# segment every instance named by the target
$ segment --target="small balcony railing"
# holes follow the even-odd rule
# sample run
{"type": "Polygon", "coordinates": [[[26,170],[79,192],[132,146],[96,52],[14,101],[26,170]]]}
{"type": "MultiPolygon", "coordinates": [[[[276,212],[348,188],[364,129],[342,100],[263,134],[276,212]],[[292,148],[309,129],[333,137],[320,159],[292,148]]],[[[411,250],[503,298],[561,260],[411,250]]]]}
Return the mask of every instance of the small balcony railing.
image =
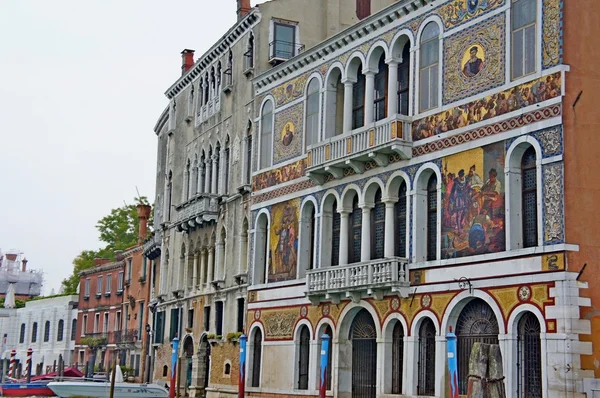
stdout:
{"type": "Polygon", "coordinates": [[[214,97],[208,100],[208,102],[198,107],[196,114],[196,118],[195,127],[199,126],[202,122],[206,120],[220,111],[220,94],[218,90],[214,97]]]}
{"type": "Polygon", "coordinates": [[[269,45],[269,63],[275,63],[285,61],[292,58],[297,55],[304,51],[305,47],[304,44],[299,44],[281,40],[273,40],[269,45]]]}
{"type": "Polygon", "coordinates": [[[176,222],[177,226],[180,231],[196,228],[206,222],[212,221],[216,221],[218,213],[218,201],[216,196],[202,195],[198,195],[177,208],[178,213],[176,222]]]}
{"type": "Polygon", "coordinates": [[[306,294],[314,305],[324,300],[330,300],[334,303],[339,303],[340,299],[346,297],[358,302],[362,297],[371,296],[381,299],[385,293],[394,293],[407,297],[409,285],[408,260],[404,258],[394,257],[340,266],[335,266],[307,271],[306,284],[306,294]]]}
{"type": "Polygon", "coordinates": [[[409,159],[412,155],[412,143],[410,137],[411,118],[398,114],[354,130],[349,133],[332,137],[313,145],[308,148],[308,160],[307,175],[321,185],[329,173],[336,178],[343,178],[345,168],[351,168],[360,175],[364,170],[365,162],[375,161],[378,166],[385,166],[388,162],[389,155],[396,154],[402,159],[409,159]]]}
{"type": "Polygon", "coordinates": [[[114,334],[114,342],[117,344],[125,344],[136,343],[139,339],[139,334],[137,329],[129,329],[127,330],[122,330],[113,332],[114,334]]]}

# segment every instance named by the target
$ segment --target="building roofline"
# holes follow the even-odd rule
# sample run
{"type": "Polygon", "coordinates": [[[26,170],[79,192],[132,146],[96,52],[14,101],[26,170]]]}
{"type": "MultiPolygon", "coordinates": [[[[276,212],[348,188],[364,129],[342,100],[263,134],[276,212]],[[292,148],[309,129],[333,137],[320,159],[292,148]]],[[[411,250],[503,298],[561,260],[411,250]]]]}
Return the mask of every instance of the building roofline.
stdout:
{"type": "Polygon", "coordinates": [[[262,88],[276,81],[285,79],[286,76],[311,64],[316,63],[321,63],[323,58],[346,47],[352,46],[352,43],[388,25],[397,20],[418,10],[435,1],[436,0],[399,0],[399,1],[362,20],[327,39],[309,49],[282,63],[277,66],[267,70],[254,78],[253,81],[257,88],[262,88]]]}
{"type": "Polygon", "coordinates": [[[237,22],[199,58],[190,69],[177,80],[174,84],[169,87],[165,93],[168,99],[172,99],[198,76],[208,66],[221,55],[223,55],[235,41],[249,30],[256,22],[260,20],[260,14],[257,7],[253,7],[245,17],[237,22]]]}
{"type": "Polygon", "coordinates": [[[110,263],[99,266],[95,266],[86,270],[81,271],[79,274],[80,277],[108,271],[124,267],[125,263],[124,261],[119,261],[111,263],[110,263]]]}
{"type": "Polygon", "coordinates": [[[168,121],[169,117],[169,111],[170,105],[167,105],[160,116],[156,123],[154,127],[154,131],[156,135],[160,134],[160,132],[164,126],[168,121]]]}

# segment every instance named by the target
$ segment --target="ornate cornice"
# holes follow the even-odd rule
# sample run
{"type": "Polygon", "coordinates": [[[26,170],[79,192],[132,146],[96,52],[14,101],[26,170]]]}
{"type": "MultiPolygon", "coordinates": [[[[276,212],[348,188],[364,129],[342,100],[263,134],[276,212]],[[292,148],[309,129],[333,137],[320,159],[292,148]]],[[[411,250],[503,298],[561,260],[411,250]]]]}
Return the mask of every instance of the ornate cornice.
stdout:
{"type": "Polygon", "coordinates": [[[186,87],[207,68],[222,55],[226,54],[230,47],[232,45],[252,28],[254,24],[260,20],[260,14],[257,8],[253,8],[245,17],[234,25],[229,31],[195,62],[194,66],[176,81],[164,94],[170,99],[173,98],[186,87]]]}
{"type": "Polygon", "coordinates": [[[342,50],[342,52],[355,47],[354,42],[381,30],[395,21],[415,12],[433,2],[435,0],[401,0],[393,5],[384,9],[377,13],[370,16],[346,29],[317,45],[301,53],[287,61],[267,71],[256,77],[253,81],[257,88],[262,88],[276,81],[285,79],[288,75],[302,69],[304,69],[311,64],[322,63],[324,57],[342,50]]]}

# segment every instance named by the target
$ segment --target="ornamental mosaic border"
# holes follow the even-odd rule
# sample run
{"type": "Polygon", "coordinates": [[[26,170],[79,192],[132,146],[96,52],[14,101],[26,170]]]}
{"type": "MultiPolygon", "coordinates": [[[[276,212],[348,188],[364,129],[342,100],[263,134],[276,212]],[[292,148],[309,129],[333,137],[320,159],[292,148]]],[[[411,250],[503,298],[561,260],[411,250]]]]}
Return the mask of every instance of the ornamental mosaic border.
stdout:
{"type": "Polygon", "coordinates": [[[562,105],[560,103],[549,107],[533,111],[526,114],[517,116],[500,122],[473,130],[465,132],[430,143],[412,148],[413,157],[420,156],[472,141],[486,137],[498,134],[533,123],[549,119],[558,116],[562,115],[562,105]]]}
{"type": "Polygon", "coordinates": [[[542,169],[542,189],[544,202],[542,215],[543,223],[543,237],[544,245],[552,245],[564,243],[564,230],[565,226],[564,221],[564,171],[563,162],[557,162],[544,165],[542,169]]]}
{"type": "Polygon", "coordinates": [[[563,0],[543,0],[542,29],[542,57],[543,69],[547,69],[563,63],[563,28],[564,8],[563,0]]]}
{"type": "Polygon", "coordinates": [[[424,15],[419,16],[407,21],[404,25],[408,27],[416,34],[418,31],[422,21],[434,15],[438,16],[442,21],[446,30],[450,30],[467,22],[472,19],[481,17],[502,6],[505,4],[505,0],[481,0],[481,3],[477,7],[475,12],[471,13],[466,10],[456,10],[461,4],[466,2],[466,0],[452,0],[439,6],[424,15]],[[454,12],[454,16],[449,15],[454,12]]]}
{"type": "Polygon", "coordinates": [[[534,132],[529,135],[534,136],[539,143],[542,149],[542,157],[547,158],[555,156],[562,155],[564,150],[563,145],[563,125],[558,125],[552,127],[534,132]]]}

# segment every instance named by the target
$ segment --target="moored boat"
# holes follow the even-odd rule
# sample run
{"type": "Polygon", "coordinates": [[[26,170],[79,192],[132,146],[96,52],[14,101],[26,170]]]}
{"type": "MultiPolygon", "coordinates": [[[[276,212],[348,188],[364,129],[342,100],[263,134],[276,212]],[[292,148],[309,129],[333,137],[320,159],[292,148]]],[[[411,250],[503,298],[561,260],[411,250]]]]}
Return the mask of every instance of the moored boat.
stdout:
{"type": "Polygon", "coordinates": [[[40,382],[24,383],[20,383],[16,382],[10,383],[4,383],[0,384],[0,396],[5,397],[51,397],[55,396],[54,392],[47,386],[48,381],[38,381],[40,382]]]}
{"type": "MultiPolygon", "coordinates": [[[[84,398],[107,398],[110,396],[111,382],[88,382],[66,381],[64,382],[51,382],[47,385],[58,397],[65,398],[75,397],[84,398]]],[[[168,398],[169,392],[164,388],[155,384],[142,384],[115,382],[114,389],[114,398],[136,398],[145,397],[168,398]]]]}

